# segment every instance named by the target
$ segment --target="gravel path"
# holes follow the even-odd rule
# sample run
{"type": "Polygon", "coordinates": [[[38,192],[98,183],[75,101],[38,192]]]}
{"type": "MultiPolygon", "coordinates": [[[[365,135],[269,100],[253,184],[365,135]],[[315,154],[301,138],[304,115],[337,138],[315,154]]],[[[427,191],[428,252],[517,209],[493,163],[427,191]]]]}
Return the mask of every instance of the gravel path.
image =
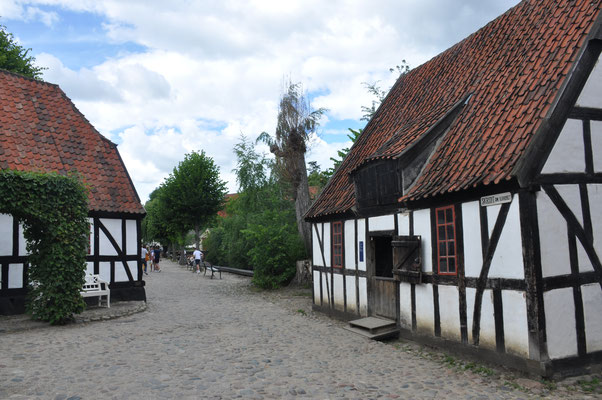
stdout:
{"type": "MultiPolygon", "coordinates": [[[[517,389],[516,380],[508,383],[504,377],[489,377],[450,366],[435,357],[422,354],[420,348],[398,342],[388,343],[372,342],[342,329],[343,324],[311,311],[311,299],[300,290],[261,294],[250,289],[248,278],[224,273],[222,280],[196,275],[166,260],[162,262],[163,272],[147,276],[147,306],[145,311],[117,319],[14,332],[0,333],[0,398],[21,399],[220,399],[242,398],[249,399],[307,398],[316,399],[344,398],[351,399],[394,398],[429,399],[508,399],[533,398],[532,394],[517,389]]],[[[556,398],[582,398],[595,396],[560,389],[549,392],[536,387],[537,397],[556,398]]]]}

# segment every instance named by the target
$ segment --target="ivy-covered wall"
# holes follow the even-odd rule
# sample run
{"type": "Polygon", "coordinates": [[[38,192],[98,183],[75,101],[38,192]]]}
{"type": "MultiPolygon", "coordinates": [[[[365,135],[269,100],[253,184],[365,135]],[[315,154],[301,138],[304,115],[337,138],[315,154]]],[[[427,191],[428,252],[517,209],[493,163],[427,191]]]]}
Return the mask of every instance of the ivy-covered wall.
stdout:
{"type": "Polygon", "coordinates": [[[80,313],[84,308],[84,302],[79,292],[83,284],[89,231],[87,190],[77,175],[64,176],[54,173],[25,172],[8,170],[1,170],[0,175],[0,213],[11,214],[23,227],[29,255],[29,277],[30,286],[27,308],[32,317],[55,324],[62,324],[72,319],[73,314],[80,313]]]}

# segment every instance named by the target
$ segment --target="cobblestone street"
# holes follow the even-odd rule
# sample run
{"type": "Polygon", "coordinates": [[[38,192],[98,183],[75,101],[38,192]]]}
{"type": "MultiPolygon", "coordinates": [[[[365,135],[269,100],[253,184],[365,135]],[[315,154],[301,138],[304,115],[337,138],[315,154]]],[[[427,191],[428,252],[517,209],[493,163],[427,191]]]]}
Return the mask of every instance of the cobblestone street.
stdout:
{"type": "MultiPolygon", "coordinates": [[[[0,399],[163,399],[300,398],[323,399],[337,398],[360,399],[383,398],[442,399],[502,399],[537,398],[542,394],[535,395],[519,390],[504,379],[482,376],[471,371],[463,371],[411,351],[403,351],[401,344],[372,342],[342,329],[342,323],[311,312],[311,298],[303,296],[283,298],[275,294],[259,294],[249,289],[250,279],[225,273],[222,280],[194,274],[166,260],[162,263],[163,271],[146,276],[148,304],[145,311],[115,319],[0,333],[0,399]]],[[[561,388],[546,394],[547,398],[595,398],[582,392],[576,393],[561,388]]]]}

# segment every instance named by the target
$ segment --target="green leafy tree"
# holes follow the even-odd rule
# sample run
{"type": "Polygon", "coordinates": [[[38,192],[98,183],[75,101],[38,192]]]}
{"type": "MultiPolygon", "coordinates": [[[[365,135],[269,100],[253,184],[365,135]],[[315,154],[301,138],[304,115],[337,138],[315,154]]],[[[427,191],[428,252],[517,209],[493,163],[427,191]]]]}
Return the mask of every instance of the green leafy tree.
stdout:
{"type": "MultiPolygon", "coordinates": [[[[334,162],[333,167],[326,172],[328,177],[332,176],[341,164],[347,155],[350,151],[350,148],[345,148],[338,151],[338,158],[329,158],[334,162]]],[[[347,128],[352,133],[346,136],[352,141],[352,144],[355,143],[363,131],[363,129],[353,130],[355,129],[347,128]]]]}
{"type": "MultiPolygon", "coordinates": [[[[391,88],[382,89],[379,84],[380,80],[372,83],[367,82],[363,82],[364,87],[367,89],[368,93],[374,97],[370,106],[360,106],[363,114],[360,120],[367,121],[371,119],[391,88]]],[[[398,75],[398,79],[409,72],[410,68],[405,59],[400,64],[388,69],[389,71],[398,75]]]]}
{"type": "Polygon", "coordinates": [[[303,244],[297,229],[294,203],[289,193],[288,184],[280,175],[275,162],[267,160],[264,156],[257,153],[252,143],[243,136],[234,149],[237,159],[237,165],[235,170],[239,187],[238,197],[229,201],[225,208],[226,216],[218,218],[217,225],[210,230],[209,238],[203,243],[208,252],[207,257],[212,263],[253,270],[254,274],[253,282],[258,286],[264,288],[274,288],[288,283],[295,273],[295,261],[306,256],[303,244]]]}
{"type": "Polygon", "coordinates": [[[7,31],[5,26],[0,25],[0,68],[29,77],[34,79],[41,80],[42,72],[45,68],[39,67],[35,65],[35,58],[29,55],[30,49],[26,49],[16,43],[13,34],[7,31]]]}
{"type": "Polygon", "coordinates": [[[316,161],[310,161],[308,169],[308,185],[318,187],[319,189],[323,188],[326,184],[330,175],[328,175],[327,171],[322,171],[320,167],[316,161]]]}
{"type": "Polygon", "coordinates": [[[280,99],[276,130],[274,138],[264,131],[257,140],[263,141],[270,146],[270,151],[276,156],[276,165],[282,177],[288,182],[295,205],[297,226],[304,243],[307,253],[311,251],[311,233],[310,226],[303,218],[311,203],[309,193],[307,170],[305,159],[305,155],[309,141],[319,125],[319,120],[327,110],[323,108],[313,110],[309,101],[303,93],[301,84],[289,82],[280,99]]]}

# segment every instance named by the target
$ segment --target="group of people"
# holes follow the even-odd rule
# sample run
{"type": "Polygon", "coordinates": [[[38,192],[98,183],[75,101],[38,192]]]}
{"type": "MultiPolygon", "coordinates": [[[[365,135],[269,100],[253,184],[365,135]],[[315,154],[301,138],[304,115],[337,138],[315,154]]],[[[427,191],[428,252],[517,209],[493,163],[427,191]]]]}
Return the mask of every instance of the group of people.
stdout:
{"type": "Polygon", "coordinates": [[[160,265],[159,267],[161,250],[160,246],[155,246],[150,249],[150,251],[148,247],[142,247],[141,252],[141,258],[143,269],[144,274],[148,275],[147,268],[150,263],[150,271],[161,272],[160,265]]]}

